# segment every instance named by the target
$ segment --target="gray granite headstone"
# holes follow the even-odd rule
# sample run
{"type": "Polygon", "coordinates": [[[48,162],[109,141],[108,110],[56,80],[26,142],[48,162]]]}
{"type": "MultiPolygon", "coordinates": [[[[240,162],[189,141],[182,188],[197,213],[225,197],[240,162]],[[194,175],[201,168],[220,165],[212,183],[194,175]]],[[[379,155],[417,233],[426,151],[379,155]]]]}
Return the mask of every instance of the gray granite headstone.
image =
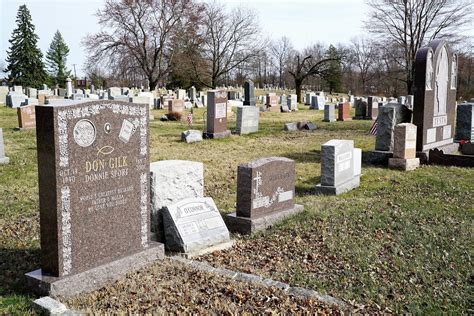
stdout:
{"type": "Polygon", "coordinates": [[[343,193],[359,186],[360,180],[361,150],[354,147],[352,140],[330,140],[321,146],[321,183],[316,186],[316,192],[324,194],[338,194],[343,193]]]}
{"type": "Polygon", "coordinates": [[[411,121],[411,112],[405,105],[394,103],[390,103],[380,108],[380,112],[378,116],[377,123],[378,123],[377,128],[375,150],[382,151],[392,151],[394,142],[394,137],[393,137],[395,126],[400,123],[405,123],[411,121]]]}
{"type": "Polygon", "coordinates": [[[474,142],[474,103],[464,103],[458,105],[457,109],[456,130],[456,140],[466,140],[474,142]]]}
{"type": "Polygon", "coordinates": [[[246,134],[258,132],[259,124],[259,118],[260,112],[258,108],[254,106],[238,106],[237,109],[237,134],[246,134]]]}
{"type": "Polygon", "coordinates": [[[163,217],[161,211],[164,206],[170,205],[186,198],[199,197],[203,197],[204,191],[204,170],[203,163],[199,162],[179,160],[165,160],[156,162],[150,163],[151,187],[151,231],[156,234],[157,241],[164,241],[163,217]]]}
{"type": "Polygon", "coordinates": [[[0,164],[8,164],[9,162],[9,158],[5,156],[4,141],[3,134],[3,130],[4,129],[0,128],[0,164]]]}
{"type": "Polygon", "coordinates": [[[208,197],[202,197],[198,198],[191,198],[185,199],[171,205],[165,206],[163,210],[165,233],[166,246],[169,250],[193,254],[197,254],[218,245],[231,243],[229,232],[212,198],[208,197]]]}
{"type": "Polygon", "coordinates": [[[335,106],[332,104],[325,104],[324,109],[324,121],[327,122],[332,122],[336,121],[335,110],[335,106]]]}

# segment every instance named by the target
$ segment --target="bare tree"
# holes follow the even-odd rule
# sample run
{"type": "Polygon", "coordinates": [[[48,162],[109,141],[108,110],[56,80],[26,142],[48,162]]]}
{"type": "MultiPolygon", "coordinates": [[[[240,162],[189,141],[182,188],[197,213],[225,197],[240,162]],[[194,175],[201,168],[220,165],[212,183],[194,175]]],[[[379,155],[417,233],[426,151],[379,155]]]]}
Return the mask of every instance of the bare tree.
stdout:
{"type": "Polygon", "coordinates": [[[99,24],[105,29],[101,32],[87,36],[83,42],[89,54],[88,58],[89,64],[106,64],[110,66],[123,64],[124,61],[129,60],[126,64],[137,67],[136,71],[148,79],[150,89],[154,89],[160,81],[164,79],[170,70],[170,62],[173,52],[170,46],[172,40],[180,31],[179,26],[195,23],[199,7],[191,0],[105,0],[104,8],[98,11],[99,24]]]}
{"type": "MultiPolygon", "coordinates": [[[[414,75],[414,61],[417,50],[425,44],[435,38],[447,38],[450,42],[460,38],[462,28],[470,23],[473,5],[471,0],[367,0],[367,4],[371,7],[371,12],[368,19],[365,24],[366,28],[380,39],[384,43],[391,42],[400,46],[402,50],[402,55],[394,54],[392,57],[404,68],[405,74],[405,81],[408,94],[412,94],[414,75]]],[[[397,53],[396,49],[393,53],[397,53]]]]}
{"type": "Polygon", "coordinates": [[[364,37],[360,37],[358,38],[354,38],[351,40],[350,51],[349,56],[350,62],[357,70],[359,74],[360,83],[360,87],[363,93],[368,93],[368,83],[374,76],[373,68],[374,69],[377,56],[378,48],[373,43],[371,39],[364,37]]]}
{"type": "Polygon", "coordinates": [[[278,72],[279,86],[281,88],[283,88],[283,74],[289,58],[294,50],[289,37],[284,36],[278,40],[273,42],[270,48],[270,52],[273,58],[273,63],[278,72]]]}
{"type": "Polygon", "coordinates": [[[323,57],[325,50],[323,44],[317,44],[307,48],[302,52],[294,52],[294,53],[289,64],[289,73],[292,77],[294,81],[298,103],[301,103],[301,98],[302,86],[306,79],[312,76],[320,76],[328,70],[329,63],[332,59],[323,57]]]}
{"type": "Polygon", "coordinates": [[[255,13],[247,8],[239,7],[234,8],[230,12],[226,12],[225,7],[217,2],[212,2],[207,4],[203,13],[204,35],[205,40],[203,42],[202,48],[203,57],[207,62],[210,82],[204,83],[210,87],[215,88],[221,78],[242,64],[257,56],[264,48],[265,42],[261,40],[259,27],[255,13]]]}

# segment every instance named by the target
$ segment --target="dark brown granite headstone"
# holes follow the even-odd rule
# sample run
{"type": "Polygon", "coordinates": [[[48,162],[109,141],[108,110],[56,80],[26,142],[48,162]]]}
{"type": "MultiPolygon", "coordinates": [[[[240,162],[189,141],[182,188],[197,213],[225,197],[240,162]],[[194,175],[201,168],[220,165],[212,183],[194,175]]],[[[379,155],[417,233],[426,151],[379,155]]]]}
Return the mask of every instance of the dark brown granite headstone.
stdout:
{"type": "Polygon", "coordinates": [[[148,105],[114,101],[102,101],[82,102],[71,102],[67,105],[45,105],[36,107],[38,164],[40,204],[41,260],[42,273],[57,277],[73,275],[145,250],[150,247],[149,238],[150,227],[148,126],[149,112],[148,105]]]}
{"type": "Polygon", "coordinates": [[[286,209],[290,209],[294,207],[295,180],[295,161],[282,157],[269,157],[260,159],[247,163],[238,166],[237,194],[237,216],[248,217],[258,217],[270,213],[286,209]]]}
{"type": "Polygon", "coordinates": [[[216,90],[209,90],[207,96],[208,96],[207,117],[207,137],[212,138],[220,138],[229,136],[230,132],[227,128],[227,95],[226,91],[216,90]]]}
{"type": "Polygon", "coordinates": [[[242,234],[250,234],[258,231],[263,230],[288,217],[303,211],[303,206],[294,203],[295,189],[295,161],[282,157],[269,157],[256,160],[240,165],[238,168],[237,208],[235,212],[226,215],[224,219],[230,231],[242,234]]]}
{"type": "Polygon", "coordinates": [[[413,122],[417,127],[417,152],[425,152],[435,148],[441,148],[452,144],[455,130],[454,126],[456,102],[457,74],[457,55],[453,54],[447,42],[443,40],[435,40],[417,51],[415,62],[415,91],[413,117],[413,122]]]}
{"type": "Polygon", "coordinates": [[[17,108],[18,122],[19,128],[22,129],[34,129],[36,125],[35,105],[28,105],[26,106],[22,106],[17,108]]]}

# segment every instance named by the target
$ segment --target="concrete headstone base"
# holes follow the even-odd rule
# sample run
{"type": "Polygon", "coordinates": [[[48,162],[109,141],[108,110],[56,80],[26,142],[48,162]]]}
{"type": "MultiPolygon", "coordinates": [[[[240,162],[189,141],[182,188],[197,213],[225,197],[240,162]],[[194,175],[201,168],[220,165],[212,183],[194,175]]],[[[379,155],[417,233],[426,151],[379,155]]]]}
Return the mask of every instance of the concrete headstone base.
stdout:
{"type": "Polygon", "coordinates": [[[207,139],[216,139],[229,137],[231,135],[231,131],[229,130],[224,131],[226,132],[217,133],[213,133],[205,132],[203,133],[203,137],[207,139]]]}
{"type": "Polygon", "coordinates": [[[388,163],[389,158],[393,158],[393,152],[391,151],[383,151],[374,150],[370,151],[364,152],[362,154],[362,162],[366,164],[381,165],[385,165],[385,167],[388,163]]]}
{"type": "Polygon", "coordinates": [[[303,205],[295,204],[292,209],[284,210],[277,212],[272,213],[256,218],[240,217],[236,215],[236,212],[229,214],[224,217],[224,220],[229,230],[229,231],[239,233],[243,235],[248,235],[259,231],[264,230],[285,218],[303,211],[304,207],[303,205]]]}
{"type": "Polygon", "coordinates": [[[9,157],[2,157],[4,158],[0,158],[0,165],[5,164],[9,164],[9,157]]]}
{"type": "Polygon", "coordinates": [[[346,182],[341,184],[340,185],[335,187],[331,186],[323,186],[319,183],[316,187],[316,192],[317,194],[330,195],[338,195],[349,191],[360,186],[360,176],[357,176],[346,182]]]}
{"type": "Polygon", "coordinates": [[[420,159],[418,158],[405,159],[401,158],[390,158],[389,161],[388,166],[393,169],[403,170],[404,171],[408,171],[415,170],[420,164],[420,159]]]}
{"type": "Polygon", "coordinates": [[[54,277],[42,274],[41,268],[26,274],[27,281],[29,286],[32,290],[40,295],[46,295],[55,298],[59,297],[68,298],[83,292],[90,292],[98,289],[102,287],[106,284],[117,280],[121,277],[130,272],[135,271],[152,264],[156,261],[164,258],[164,244],[151,242],[149,248],[139,252],[88,270],[68,276],[60,277],[54,277]]]}
{"type": "Polygon", "coordinates": [[[211,253],[215,251],[218,251],[228,249],[234,246],[235,242],[234,240],[229,240],[231,241],[224,242],[205,248],[194,251],[181,253],[175,252],[171,252],[166,254],[168,255],[173,254],[187,259],[191,259],[199,256],[211,253]]]}

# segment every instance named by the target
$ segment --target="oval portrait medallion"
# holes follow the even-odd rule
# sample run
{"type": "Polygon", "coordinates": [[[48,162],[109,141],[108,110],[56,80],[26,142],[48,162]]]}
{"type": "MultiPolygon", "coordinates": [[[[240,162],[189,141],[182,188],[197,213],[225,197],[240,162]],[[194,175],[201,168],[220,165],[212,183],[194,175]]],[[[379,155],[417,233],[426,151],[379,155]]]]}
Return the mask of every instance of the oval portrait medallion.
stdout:
{"type": "Polygon", "coordinates": [[[73,135],[75,141],[79,146],[83,147],[87,147],[91,145],[95,140],[96,136],[96,129],[94,125],[91,121],[85,119],[81,119],[83,120],[78,121],[75,126],[74,128],[73,135]]]}

